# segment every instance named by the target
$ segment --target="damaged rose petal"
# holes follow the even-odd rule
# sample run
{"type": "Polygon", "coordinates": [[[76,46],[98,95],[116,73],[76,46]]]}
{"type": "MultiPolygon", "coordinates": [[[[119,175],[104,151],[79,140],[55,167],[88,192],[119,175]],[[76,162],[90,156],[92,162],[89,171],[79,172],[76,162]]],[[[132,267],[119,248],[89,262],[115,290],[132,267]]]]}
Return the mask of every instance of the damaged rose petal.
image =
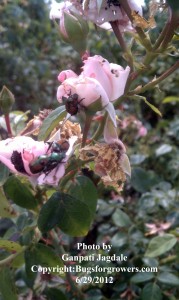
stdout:
{"type": "Polygon", "coordinates": [[[32,138],[24,136],[19,136],[6,140],[0,141],[0,161],[6,165],[13,173],[19,173],[26,176],[35,184],[46,184],[57,185],[60,178],[64,175],[65,171],[65,163],[69,157],[66,154],[69,147],[71,150],[71,145],[65,145],[63,150],[63,144],[61,145],[55,142],[49,143],[34,141],[32,138]]]}
{"type": "Polygon", "coordinates": [[[102,182],[105,186],[109,186],[113,188],[118,192],[119,192],[123,189],[123,185],[126,180],[126,174],[130,175],[130,166],[128,158],[123,149],[116,143],[107,145],[108,144],[102,144],[98,143],[93,146],[87,146],[80,150],[80,159],[84,161],[89,161],[89,158],[94,161],[94,172],[101,177],[102,182]]]}

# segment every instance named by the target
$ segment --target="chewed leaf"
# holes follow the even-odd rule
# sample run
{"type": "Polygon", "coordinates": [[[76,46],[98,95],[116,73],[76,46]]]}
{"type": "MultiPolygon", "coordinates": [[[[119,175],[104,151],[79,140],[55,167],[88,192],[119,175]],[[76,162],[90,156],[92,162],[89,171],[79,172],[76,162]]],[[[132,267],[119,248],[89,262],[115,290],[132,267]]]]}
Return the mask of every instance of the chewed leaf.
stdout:
{"type": "Polygon", "coordinates": [[[22,249],[21,245],[15,242],[7,240],[0,239],[0,249],[4,249],[11,252],[18,252],[22,250],[22,249]]]}
{"type": "Polygon", "coordinates": [[[1,187],[0,190],[0,217],[7,218],[11,218],[16,217],[16,213],[14,209],[10,204],[6,198],[2,189],[1,187]]]}

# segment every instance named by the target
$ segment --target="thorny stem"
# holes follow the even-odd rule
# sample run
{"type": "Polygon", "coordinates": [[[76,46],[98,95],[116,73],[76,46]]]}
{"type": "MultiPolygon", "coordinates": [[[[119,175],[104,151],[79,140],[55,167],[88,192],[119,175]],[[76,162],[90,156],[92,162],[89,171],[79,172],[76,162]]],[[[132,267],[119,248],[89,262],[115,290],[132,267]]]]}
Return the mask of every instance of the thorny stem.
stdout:
{"type": "Polygon", "coordinates": [[[130,67],[131,71],[133,71],[133,59],[131,53],[129,51],[124,39],[123,38],[123,37],[119,28],[117,21],[113,21],[109,23],[111,24],[111,26],[116,37],[122,49],[125,54],[125,58],[128,63],[130,67]]]}
{"type": "Polygon", "coordinates": [[[81,147],[83,148],[85,146],[87,138],[91,123],[93,116],[91,115],[86,115],[85,126],[84,124],[83,133],[82,143],[81,147]]]}
{"type": "Polygon", "coordinates": [[[164,38],[165,37],[169,27],[169,22],[167,22],[164,27],[156,42],[153,47],[153,50],[156,50],[161,44],[164,38]]]}
{"type": "Polygon", "coordinates": [[[125,97],[125,95],[124,95],[120,97],[115,101],[114,106],[116,108],[120,107],[119,106],[123,101],[125,97]]]}
{"type": "MultiPolygon", "coordinates": [[[[127,82],[126,91],[130,89],[129,88],[132,82],[141,74],[145,71],[145,67],[146,67],[158,56],[159,52],[163,52],[167,47],[173,36],[178,24],[179,20],[178,16],[174,13],[172,13],[171,17],[169,16],[170,19],[168,21],[158,39],[153,47],[150,40],[145,33],[140,27],[135,27],[136,30],[141,40],[141,42],[144,46],[145,47],[147,52],[143,62],[144,68],[138,71],[131,73],[129,78],[127,82]]],[[[129,18],[132,23],[133,19],[131,14],[131,10],[129,5],[128,2],[123,0],[121,3],[122,6],[129,18]]],[[[169,12],[171,12],[170,9],[169,12]]]]}
{"type": "Polygon", "coordinates": [[[160,48],[160,50],[165,50],[167,47],[169,43],[172,39],[176,29],[177,29],[179,23],[179,19],[178,15],[172,12],[171,18],[170,19],[168,23],[169,25],[168,27],[165,35],[161,45],[160,48]]]}
{"type": "MultiPolygon", "coordinates": [[[[145,33],[140,27],[136,26],[135,28],[137,33],[138,33],[139,36],[142,44],[144,45],[146,49],[151,50],[152,48],[151,42],[150,40],[145,33]]],[[[121,5],[128,17],[131,22],[133,23],[133,18],[131,13],[131,9],[128,3],[128,1],[124,0],[122,0],[120,4],[121,4],[121,5]]]]}
{"type": "MultiPolygon", "coordinates": [[[[84,295],[83,294],[76,284],[75,284],[73,279],[70,273],[71,272],[66,272],[66,278],[70,286],[71,290],[73,294],[74,295],[78,298],[76,299],[82,300],[84,299],[84,295]]],[[[60,255],[61,257],[65,252],[64,247],[59,243],[59,239],[57,233],[56,234],[55,230],[51,230],[51,236],[53,240],[54,245],[56,249],[60,255]]],[[[64,264],[67,265],[67,263],[64,264]]]]}
{"type": "Polygon", "coordinates": [[[165,72],[155,80],[152,81],[148,83],[144,86],[143,87],[136,90],[134,90],[130,92],[129,91],[129,95],[133,95],[137,92],[138,94],[143,93],[147,90],[151,89],[152,88],[162,81],[169,76],[176,70],[179,68],[179,61],[177,62],[165,72]]]}
{"type": "MultiPolygon", "coordinates": [[[[77,286],[75,284],[72,278],[70,273],[68,272],[66,272],[66,278],[71,288],[72,293],[77,296],[78,296],[78,299],[80,300],[84,299],[84,296],[77,286]]],[[[50,231],[51,235],[51,236],[53,240],[53,244],[60,255],[61,257],[64,253],[65,255],[65,251],[64,248],[60,243],[58,236],[54,229],[50,231]]],[[[64,264],[67,265],[67,263],[64,264]]]]}
{"type": "Polygon", "coordinates": [[[13,136],[12,133],[10,122],[9,114],[5,114],[5,121],[8,133],[9,137],[12,137],[13,136]]]}

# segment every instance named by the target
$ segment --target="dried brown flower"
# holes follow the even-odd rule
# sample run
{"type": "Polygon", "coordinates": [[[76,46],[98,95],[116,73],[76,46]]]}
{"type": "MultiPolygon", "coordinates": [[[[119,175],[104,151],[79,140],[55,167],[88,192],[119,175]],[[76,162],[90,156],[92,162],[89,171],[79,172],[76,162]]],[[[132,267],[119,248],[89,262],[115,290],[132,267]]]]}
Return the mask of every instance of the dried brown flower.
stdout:
{"type": "Polygon", "coordinates": [[[20,135],[24,136],[28,136],[32,135],[37,136],[39,132],[40,126],[41,126],[44,119],[48,116],[51,111],[52,110],[46,109],[42,110],[44,111],[40,111],[38,116],[34,116],[34,118],[29,121],[26,126],[20,133],[20,135]]]}
{"type": "Polygon", "coordinates": [[[117,192],[120,192],[123,188],[123,183],[125,182],[126,178],[125,173],[122,166],[123,159],[127,158],[126,157],[126,154],[121,149],[118,144],[102,144],[98,143],[93,146],[87,146],[82,149],[79,151],[80,153],[79,157],[81,160],[89,162],[94,160],[94,165],[95,163],[94,169],[95,173],[101,177],[101,179],[105,186],[110,186],[114,188],[117,192]]]}

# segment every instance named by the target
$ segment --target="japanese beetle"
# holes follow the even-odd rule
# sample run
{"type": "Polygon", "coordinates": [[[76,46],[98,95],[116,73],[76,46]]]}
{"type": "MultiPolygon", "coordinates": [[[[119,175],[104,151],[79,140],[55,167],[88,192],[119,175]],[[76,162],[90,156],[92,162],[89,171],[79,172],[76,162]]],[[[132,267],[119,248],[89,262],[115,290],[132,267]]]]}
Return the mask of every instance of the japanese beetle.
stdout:
{"type": "Polygon", "coordinates": [[[59,163],[61,163],[63,159],[64,159],[66,155],[65,152],[58,153],[56,152],[52,152],[51,154],[47,155],[42,155],[30,162],[29,166],[31,173],[35,174],[38,173],[42,172],[46,174],[47,175],[55,168],[57,167],[59,163]]]}
{"type": "Polygon", "coordinates": [[[68,150],[69,146],[69,145],[68,141],[64,141],[60,144],[56,142],[52,142],[48,143],[49,145],[48,150],[47,148],[47,153],[36,158],[32,161],[30,162],[29,166],[31,173],[35,174],[38,173],[43,172],[47,175],[55,168],[57,167],[60,162],[64,159],[66,155],[66,151],[68,150]],[[52,153],[48,154],[48,152],[50,149],[52,153]]]}
{"type": "Polygon", "coordinates": [[[79,110],[79,105],[80,103],[84,98],[79,101],[78,98],[78,94],[74,93],[75,94],[70,94],[69,97],[66,97],[62,96],[62,101],[65,105],[66,110],[69,114],[73,115],[72,116],[77,114],[79,110]]]}
{"type": "Polygon", "coordinates": [[[47,153],[51,148],[51,152],[61,153],[62,152],[66,152],[69,148],[69,142],[65,140],[64,142],[63,140],[61,144],[60,144],[56,142],[48,142],[49,146],[47,150],[47,153]]]}

